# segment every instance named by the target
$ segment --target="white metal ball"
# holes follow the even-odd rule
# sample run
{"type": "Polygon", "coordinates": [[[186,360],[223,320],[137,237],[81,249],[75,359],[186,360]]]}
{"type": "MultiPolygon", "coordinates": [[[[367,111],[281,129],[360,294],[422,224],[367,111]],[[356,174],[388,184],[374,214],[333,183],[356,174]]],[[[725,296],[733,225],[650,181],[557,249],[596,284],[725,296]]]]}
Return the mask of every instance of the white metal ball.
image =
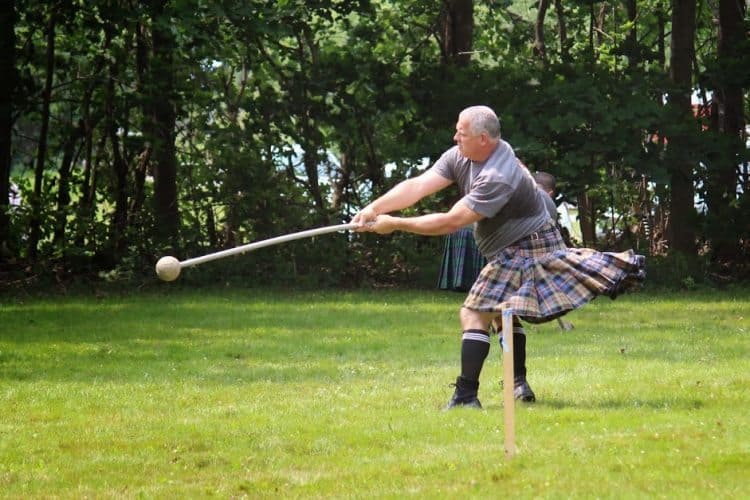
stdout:
{"type": "Polygon", "coordinates": [[[180,275],[180,264],[179,260],[171,256],[166,256],[159,259],[155,267],[157,276],[164,281],[173,281],[180,275]]]}

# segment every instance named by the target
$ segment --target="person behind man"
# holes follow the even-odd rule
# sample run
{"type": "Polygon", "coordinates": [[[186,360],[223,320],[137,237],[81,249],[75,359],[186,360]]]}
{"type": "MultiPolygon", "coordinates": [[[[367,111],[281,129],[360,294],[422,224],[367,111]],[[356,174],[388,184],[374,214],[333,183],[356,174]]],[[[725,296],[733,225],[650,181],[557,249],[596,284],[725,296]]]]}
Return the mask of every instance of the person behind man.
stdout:
{"type": "Polygon", "coordinates": [[[473,226],[469,225],[445,236],[445,243],[438,281],[438,289],[462,292],[468,292],[486,263],[485,259],[475,244],[473,226]]]}
{"type": "Polygon", "coordinates": [[[546,172],[536,171],[533,176],[537,184],[546,195],[544,198],[545,205],[551,218],[555,221],[557,221],[557,208],[554,202],[554,197],[556,185],[556,180],[554,176],[546,172]]]}
{"type": "MultiPolygon", "coordinates": [[[[461,406],[481,408],[478,393],[480,374],[490,348],[489,326],[502,312],[503,303],[510,302],[516,318],[539,323],[555,319],[601,295],[615,296],[631,285],[643,280],[643,257],[630,251],[617,254],[600,252],[589,249],[568,249],[546,210],[542,195],[530,173],[520,165],[510,145],[501,139],[499,121],[493,110],[486,106],[472,106],[459,112],[454,139],[456,145],[444,152],[434,165],[419,176],[403,181],[362,209],[352,220],[359,225],[356,230],[388,234],[397,230],[424,235],[445,235],[473,223],[477,245],[488,261],[466,297],[459,314],[462,333],[459,375],[456,379],[454,393],[447,405],[447,409],[461,406]],[[448,187],[457,183],[462,196],[447,212],[408,217],[398,217],[387,214],[412,206],[423,198],[448,187]]],[[[516,385],[525,382],[525,373],[516,373],[516,385]]],[[[522,352],[525,346],[518,344],[515,352],[522,352]]]]}
{"type": "Polygon", "coordinates": [[[545,203],[550,214],[562,236],[565,243],[568,247],[573,246],[570,237],[569,231],[560,224],[556,205],[553,200],[556,192],[556,178],[552,174],[541,171],[534,172],[534,177],[537,184],[547,196],[545,198],[545,203]]]}

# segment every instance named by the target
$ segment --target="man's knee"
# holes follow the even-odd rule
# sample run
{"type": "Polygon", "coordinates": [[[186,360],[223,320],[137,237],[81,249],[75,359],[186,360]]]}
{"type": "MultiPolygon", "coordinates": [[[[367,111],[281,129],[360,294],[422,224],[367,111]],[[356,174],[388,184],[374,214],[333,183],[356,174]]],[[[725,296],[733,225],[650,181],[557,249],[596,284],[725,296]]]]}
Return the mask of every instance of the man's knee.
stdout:
{"type": "Polygon", "coordinates": [[[459,314],[462,330],[478,329],[487,331],[494,315],[491,313],[484,313],[466,308],[462,307],[459,314]]]}

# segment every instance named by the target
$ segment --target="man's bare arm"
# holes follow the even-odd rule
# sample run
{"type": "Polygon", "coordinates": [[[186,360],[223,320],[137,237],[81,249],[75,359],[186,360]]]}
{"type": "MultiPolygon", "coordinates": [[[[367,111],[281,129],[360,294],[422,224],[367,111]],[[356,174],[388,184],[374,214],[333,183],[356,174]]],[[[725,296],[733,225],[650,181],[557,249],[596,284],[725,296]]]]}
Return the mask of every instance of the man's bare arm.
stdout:
{"type": "Polygon", "coordinates": [[[387,234],[397,230],[423,235],[434,236],[452,233],[465,226],[481,220],[484,216],[468,208],[461,199],[448,212],[428,214],[414,217],[397,217],[386,215],[379,215],[374,223],[369,226],[368,230],[382,234],[387,234]]]}
{"type": "Polygon", "coordinates": [[[374,201],[366,207],[354,217],[353,222],[367,223],[374,221],[377,216],[383,214],[404,209],[413,205],[422,199],[449,186],[453,182],[436,173],[428,171],[414,178],[403,181],[395,186],[385,194],[374,201]]]}

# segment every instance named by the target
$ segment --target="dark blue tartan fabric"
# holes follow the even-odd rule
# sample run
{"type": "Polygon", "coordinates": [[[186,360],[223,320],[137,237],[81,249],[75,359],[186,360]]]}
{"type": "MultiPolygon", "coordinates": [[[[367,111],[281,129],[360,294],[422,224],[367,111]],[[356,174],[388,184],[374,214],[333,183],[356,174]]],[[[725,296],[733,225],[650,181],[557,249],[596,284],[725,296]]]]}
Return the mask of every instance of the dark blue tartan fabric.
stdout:
{"type": "Polygon", "coordinates": [[[468,291],[487,262],[479,251],[474,238],[473,230],[468,226],[446,236],[445,245],[438,283],[438,288],[446,290],[468,291]]]}
{"type": "Polygon", "coordinates": [[[630,250],[618,253],[602,252],[585,248],[566,248],[559,232],[551,222],[539,231],[502,250],[485,265],[462,306],[482,312],[502,312],[500,307],[503,302],[509,302],[516,316],[531,323],[541,323],[555,319],[585,304],[601,294],[614,299],[617,295],[640,284],[645,278],[645,258],[630,250]]]}

